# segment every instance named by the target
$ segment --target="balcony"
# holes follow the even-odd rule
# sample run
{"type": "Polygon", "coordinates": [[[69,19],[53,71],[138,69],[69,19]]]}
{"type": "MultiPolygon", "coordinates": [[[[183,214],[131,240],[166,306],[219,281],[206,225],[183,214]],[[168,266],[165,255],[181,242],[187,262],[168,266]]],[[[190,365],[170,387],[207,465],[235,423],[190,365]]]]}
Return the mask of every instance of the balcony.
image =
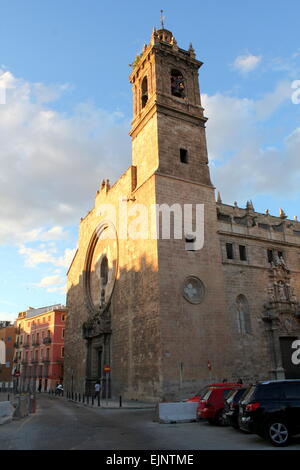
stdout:
{"type": "Polygon", "coordinates": [[[28,343],[24,343],[23,346],[25,349],[30,347],[29,343],[27,342],[28,343]]]}
{"type": "Polygon", "coordinates": [[[39,346],[40,344],[40,342],[35,340],[35,341],[32,342],[32,346],[39,346]]]}
{"type": "Polygon", "coordinates": [[[49,337],[47,337],[43,339],[43,344],[51,344],[51,338],[49,337]]]}
{"type": "Polygon", "coordinates": [[[42,362],[46,364],[50,363],[50,359],[48,358],[44,358],[43,360],[42,358],[42,362]]]}
{"type": "Polygon", "coordinates": [[[40,362],[36,359],[32,359],[31,362],[31,364],[37,364],[40,362]]]}
{"type": "Polygon", "coordinates": [[[14,344],[14,348],[18,349],[20,347],[18,342],[15,342],[14,344]]]}
{"type": "Polygon", "coordinates": [[[29,361],[27,359],[23,359],[21,362],[22,365],[28,365],[29,361]]]}

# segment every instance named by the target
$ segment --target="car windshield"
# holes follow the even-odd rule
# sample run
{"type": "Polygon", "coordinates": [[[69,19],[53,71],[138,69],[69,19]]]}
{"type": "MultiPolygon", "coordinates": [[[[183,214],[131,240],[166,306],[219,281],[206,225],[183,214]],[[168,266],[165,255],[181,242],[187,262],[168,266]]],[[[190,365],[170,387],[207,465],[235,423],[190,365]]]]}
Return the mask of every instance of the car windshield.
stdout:
{"type": "Polygon", "coordinates": [[[237,392],[237,390],[230,390],[226,398],[226,400],[229,404],[230,403],[233,401],[234,397],[237,392]]]}
{"type": "Polygon", "coordinates": [[[230,393],[233,391],[230,389],[226,389],[228,390],[224,390],[223,393],[223,398],[225,399],[229,394],[230,393]]]}
{"type": "Polygon", "coordinates": [[[199,396],[200,397],[205,396],[203,395],[207,392],[208,388],[207,386],[205,387],[195,394],[195,396],[199,396]]]}
{"type": "Polygon", "coordinates": [[[233,401],[237,402],[238,401],[242,399],[248,389],[246,388],[242,388],[244,389],[237,390],[233,397],[233,401]]]}
{"type": "Polygon", "coordinates": [[[253,385],[254,386],[250,386],[245,392],[242,398],[242,401],[245,402],[249,402],[254,394],[254,393],[256,389],[257,388],[253,385]]]}
{"type": "Polygon", "coordinates": [[[212,390],[208,390],[203,396],[202,400],[208,400],[211,394],[212,390]]]}

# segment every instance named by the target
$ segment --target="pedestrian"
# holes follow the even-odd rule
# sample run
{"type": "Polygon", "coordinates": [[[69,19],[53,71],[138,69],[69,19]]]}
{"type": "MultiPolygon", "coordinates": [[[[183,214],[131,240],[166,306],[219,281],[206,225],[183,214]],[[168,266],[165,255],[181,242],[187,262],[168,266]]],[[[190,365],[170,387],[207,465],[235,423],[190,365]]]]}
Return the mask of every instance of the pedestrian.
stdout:
{"type": "Polygon", "coordinates": [[[98,380],[95,385],[95,398],[99,398],[97,397],[100,396],[100,392],[101,388],[100,381],[98,380]]]}

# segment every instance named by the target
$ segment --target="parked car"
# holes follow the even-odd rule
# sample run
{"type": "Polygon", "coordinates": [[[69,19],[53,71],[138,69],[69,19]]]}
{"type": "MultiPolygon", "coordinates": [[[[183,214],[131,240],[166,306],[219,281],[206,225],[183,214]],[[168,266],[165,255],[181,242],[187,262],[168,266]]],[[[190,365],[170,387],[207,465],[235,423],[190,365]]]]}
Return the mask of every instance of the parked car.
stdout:
{"type": "Polygon", "coordinates": [[[235,386],[237,384],[228,382],[221,382],[223,383],[218,383],[210,384],[201,389],[201,390],[192,397],[186,400],[188,402],[198,402],[202,399],[209,389],[210,387],[221,388],[227,388],[231,386],[235,386]]]}
{"type": "Polygon", "coordinates": [[[300,380],[282,380],[261,382],[252,386],[248,389],[240,402],[239,409],[239,421],[241,429],[254,433],[268,440],[275,446],[283,446],[287,445],[291,436],[300,433],[300,380]]]}
{"type": "Polygon", "coordinates": [[[197,415],[198,419],[205,419],[211,424],[224,425],[228,424],[227,422],[227,418],[224,411],[224,401],[228,394],[232,390],[241,388],[241,384],[232,384],[222,387],[214,387],[216,386],[209,387],[207,391],[199,402],[197,409],[197,415]]]}
{"type": "Polygon", "coordinates": [[[243,387],[239,389],[235,389],[231,390],[225,399],[224,404],[224,408],[227,419],[229,425],[233,426],[235,429],[239,429],[239,424],[238,420],[239,414],[239,402],[242,398],[248,388],[243,386],[243,387]]]}

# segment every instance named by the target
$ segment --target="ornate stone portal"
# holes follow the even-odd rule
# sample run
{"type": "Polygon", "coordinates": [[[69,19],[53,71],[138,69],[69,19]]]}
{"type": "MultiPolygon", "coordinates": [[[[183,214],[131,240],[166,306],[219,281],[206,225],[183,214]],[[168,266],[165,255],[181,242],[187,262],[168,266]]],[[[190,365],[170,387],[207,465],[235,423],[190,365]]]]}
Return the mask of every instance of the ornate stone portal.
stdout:
{"type": "MultiPolygon", "coordinates": [[[[86,389],[87,393],[91,393],[97,380],[102,380],[102,392],[104,396],[106,388],[105,383],[106,377],[103,377],[103,368],[105,364],[110,364],[111,358],[110,344],[111,332],[111,303],[115,282],[118,265],[118,242],[116,230],[114,226],[109,220],[101,223],[95,231],[90,241],[87,251],[84,274],[84,288],[85,304],[90,314],[89,318],[82,326],[83,336],[86,341],[87,350],[86,373],[86,389]]],[[[110,393],[110,385],[108,388],[110,393]]]]}
{"type": "Polygon", "coordinates": [[[267,289],[269,300],[264,306],[263,319],[266,324],[269,337],[270,347],[272,352],[274,368],[271,372],[275,379],[279,379],[286,378],[287,372],[283,366],[284,357],[283,344],[299,335],[300,327],[300,305],[294,293],[291,283],[291,274],[283,258],[276,256],[274,260],[271,264],[269,275],[269,284],[267,289]]]}

